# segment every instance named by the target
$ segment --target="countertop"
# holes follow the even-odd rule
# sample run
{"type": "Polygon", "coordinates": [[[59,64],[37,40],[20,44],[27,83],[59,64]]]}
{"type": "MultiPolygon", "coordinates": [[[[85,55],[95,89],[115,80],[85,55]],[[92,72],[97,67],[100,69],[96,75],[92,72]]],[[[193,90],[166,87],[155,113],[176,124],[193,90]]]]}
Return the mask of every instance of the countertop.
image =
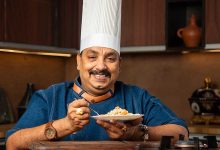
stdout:
{"type": "Polygon", "coordinates": [[[220,125],[190,125],[189,127],[188,125],[189,131],[190,133],[197,134],[209,134],[220,135],[220,125]]]}
{"type": "Polygon", "coordinates": [[[31,144],[30,149],[36,150],[45,149],[43,150],[49,149],[47,150],[56,149],[60,149],[79,150],[87,150],[85,149],[94,150],[134,150],[142,148],[140,147],[149,148],[155,148],[159,149],[160,143],[159,141],[138,142],[120,141],[86,141],[82,142],[78,141],[71,141],[53,142],[44,141],[40,142],[35,142],[31,144]]]}
{"type": "MultiPolygon", "coordinates": [[[[211,134],[220,135],[220,125],[189,125],[188,128],[189,128],[189,132],[193,134],[211,134]]],[[[5,136],[6,131],[13,127],[14,124],[1,124],[0,127],[0,138],[4,138],[5,136]]]]}

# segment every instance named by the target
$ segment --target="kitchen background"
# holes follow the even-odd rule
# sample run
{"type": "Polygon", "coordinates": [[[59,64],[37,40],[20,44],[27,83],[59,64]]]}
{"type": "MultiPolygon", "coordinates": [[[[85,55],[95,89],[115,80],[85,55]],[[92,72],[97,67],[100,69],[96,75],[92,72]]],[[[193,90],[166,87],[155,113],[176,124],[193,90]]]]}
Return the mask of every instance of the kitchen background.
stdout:
{"type": "MultiPolygon", "coordinates": [[[[220,53],[203,53],[177,54],[165,53],[161,54],[137,53],[132,54],[122,54],[122,61],[120,79],[125,82],[138,85],[150,91],[150,93],[158,97],[167,105],[181,117],[187,121],[189,121],[192,116],[192,112],[189,103],[188,98],[191,97],[193,91],[200,87],[204,86],[204,78],[210,76],[215,84],[220,85],[220,68],[219,70],[220,62],[220,53]]],[[[46,56],[30,55],[21,54],[3,53],[0,53],[0,86],[5,89],[14,112],[16,114],[17,109],[16,108],[21,100],[26,90],[27,82],[34,83],[36,89],[47,88],[49,85],[60,82],[74,80],[78,74],[76,68],[75,55],[69,58],[46,56]]]]}
{"type": "MultiPolygon", "coordinates": [[[[132,84],[140,86],[146,89],[152,94],[158,97],[178,115],[189,123],[193,114],[190,108],[188,99],[196,89],[205,86],[203,82],[205,77],[210,76],[216,86],[220,89],[220,53],[218,53],[220,46],[220,10],[215,8],[220,7],[220,1],[216,0],[154,0],[123,0],[122,17],[122,37],[121,44],[123,48],[120,80],[132,84]],[[196,14],[198,24],[202,30],[202,35],[200,45],[196,48],[185,48],[183,42],[175,35],[177,29],[186,26],[191,14],[196,14]]],[[[82,4],[81,0],[1,0],[0,7],[0,87],[4,89],[7,95],[7,99],[10,104],[16,121],[18,117],[17,108],[25,92],[26,88],[28,82],[34,83],[35,89],[47,88],[49,85],[60,82],[73,80],[77,75],[76,64],[75,59],[76,55],[76,51],[79,47],[81,8],[82,4]],[[45,52],[54,53],[70,53],[71,57],[44,56],[45,52]],[[30,54],[11,53],[7,53],[15,49],[19,52],[25,51],[30,54]],[[35,55],[30,53],[38,53],[39,51],[43,55],[35,55]]]]}

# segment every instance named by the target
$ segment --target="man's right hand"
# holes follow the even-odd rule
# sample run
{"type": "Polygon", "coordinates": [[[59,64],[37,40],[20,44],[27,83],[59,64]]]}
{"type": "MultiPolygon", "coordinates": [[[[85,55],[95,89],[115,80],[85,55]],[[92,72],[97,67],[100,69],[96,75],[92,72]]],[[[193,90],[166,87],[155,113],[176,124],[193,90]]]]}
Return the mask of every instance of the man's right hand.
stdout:
{"type": "Polygon", "coordinates": [[[69,126],[69,130],[72,130],[70,131],[75,132],[81,129],[87,124],[89,123],[90,111],[89,107],[89,103],[83,99],[77,99],[79,100],[75,100],[71,103],[68,106],[67,116],[65,118],[66,121],[69,126]]]}

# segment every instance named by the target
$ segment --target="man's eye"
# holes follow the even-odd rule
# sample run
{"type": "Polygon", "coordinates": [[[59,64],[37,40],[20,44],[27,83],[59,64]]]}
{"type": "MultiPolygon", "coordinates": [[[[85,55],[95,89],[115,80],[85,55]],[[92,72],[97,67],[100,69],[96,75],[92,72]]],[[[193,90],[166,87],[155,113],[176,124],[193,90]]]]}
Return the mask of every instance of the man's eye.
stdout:
{"type": "Polygon", "coordinates": [[[111,61],[115,61],[116,58],[114,57],[108,57],[108,60],[111,61]]]}
{"type": "Polygon", "coordinates": [[[88,59],[93,60],[97,58],[94,56],[88,56],[88,59]]]}

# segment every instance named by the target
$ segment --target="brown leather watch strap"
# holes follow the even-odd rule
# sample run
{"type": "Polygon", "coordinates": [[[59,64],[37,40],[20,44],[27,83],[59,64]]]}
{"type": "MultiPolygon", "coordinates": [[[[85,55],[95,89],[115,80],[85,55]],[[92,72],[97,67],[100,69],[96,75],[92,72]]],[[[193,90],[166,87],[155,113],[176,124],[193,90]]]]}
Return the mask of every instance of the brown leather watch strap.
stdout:
{"type": "Polygon", "coordinates": [[[57,137],[57,132],[55,128],[54,128],[52,124],[53,124],[54,121],[51,121],[46,124],[44,134],[48,140],[55,140],[57,137]]]}
{"type": "Polygon", "coordinates": [[[89,94],[81,88],[76,84],[74,82],[73,89],[74,91],[81,96],[91,103],[96,103],[106,99],[112,96],[113,94],[112,90],[110,90],[106,93],[104,95],[98,96],[94,96],[90,94],[89,94]]]}

